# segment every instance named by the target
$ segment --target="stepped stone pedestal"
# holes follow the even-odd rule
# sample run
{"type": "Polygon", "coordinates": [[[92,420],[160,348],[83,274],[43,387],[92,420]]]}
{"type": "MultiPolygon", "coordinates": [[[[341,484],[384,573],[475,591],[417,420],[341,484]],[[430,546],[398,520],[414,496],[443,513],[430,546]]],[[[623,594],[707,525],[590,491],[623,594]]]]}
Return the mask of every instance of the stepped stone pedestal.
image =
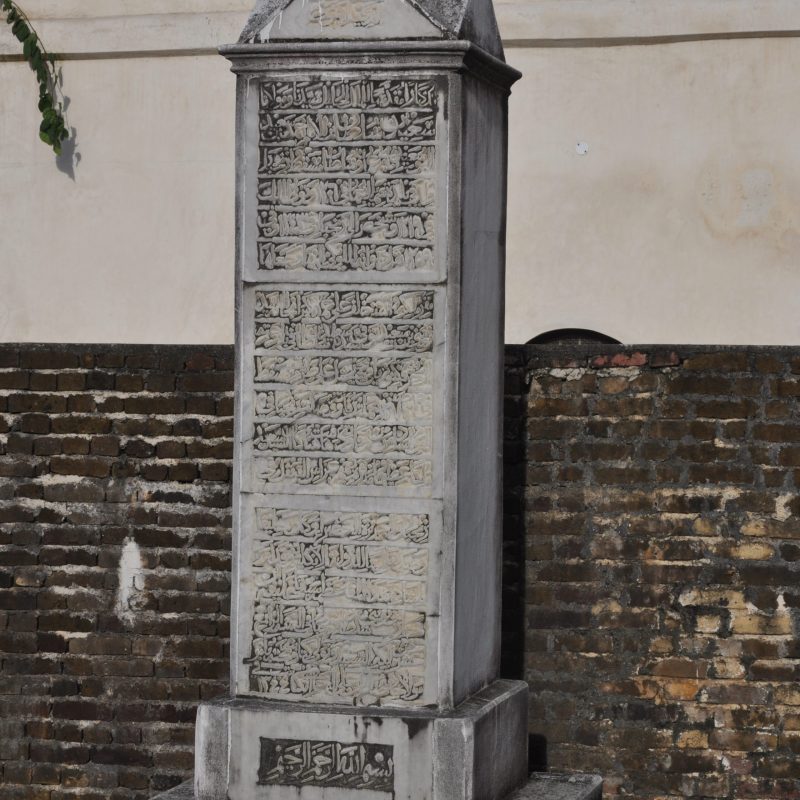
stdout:
{"type": "Polygon", "coordinates": [[[198,713],[194,797],[205,800],[502,800],[527,779],[527,686],[498,679],[500,615],[501,456],[507,96],[519,74],[505,64],[490,0],[265,0],[255,10],[238,45],[222,48],[237,75],[237,377],[232,654],[232,697],[202,705],[198,713]]]}

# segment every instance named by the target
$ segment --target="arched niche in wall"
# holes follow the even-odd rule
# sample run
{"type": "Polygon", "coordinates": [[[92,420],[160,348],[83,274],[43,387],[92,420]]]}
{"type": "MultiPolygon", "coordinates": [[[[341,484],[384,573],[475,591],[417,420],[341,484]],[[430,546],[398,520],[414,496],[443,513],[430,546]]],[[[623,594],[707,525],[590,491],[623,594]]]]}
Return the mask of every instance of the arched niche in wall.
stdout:
{"type": "Polygon", "coordinates": [[[562,328],[541,333],[529,340],[526,344],[573,344],[577,345],[592,344],[623,344],[618,340],[605,334],[592,330],[580,328],[562,328]]]}

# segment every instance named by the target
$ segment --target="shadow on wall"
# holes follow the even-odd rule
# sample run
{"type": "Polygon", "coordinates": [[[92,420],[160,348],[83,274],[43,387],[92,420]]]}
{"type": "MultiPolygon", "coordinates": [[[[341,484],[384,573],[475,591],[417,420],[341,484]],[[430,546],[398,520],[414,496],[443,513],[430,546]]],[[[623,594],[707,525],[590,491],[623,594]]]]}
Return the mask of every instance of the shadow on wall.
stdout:
{"type": "MultiPolygon", "coordinates": [[[[61,151],[56,157],[56,165],[58,170],[69,177],[74,182],[75,180],[75,169],[81,160],[81,155],[78,149],[77,130],[75,126],[68,126],[69,136],[62,144],[61,151]]],[[[63,88],[63,68],[59,68],[57,72],[57,80],[58,88],[62,96],[62,101],[64,112],[68,113],[71,102],[71,98],[64,93],[63,88]]]]}
{"type": "MultiPolygon", "coordinates": [[[[505,397],[504,443],[504,521],[503,544],[503,585],[501,675],[508,679],[524,679],[525,623],[525,588],[526,534],[525,530],[527,463],[537,461],[537,452],[528,452],[526,445],[527,409],[527,393],[530,385],[521,386],[520,370],[514,370],[513,355],[507,354],[505,397]]],[[[596,331],[580,328],[563,328],[539,334],[526,344],[564,344],[568,345],[621,344],[616,339],[596,331]]]]}
{"type": "Polygon", "coordinates": [[[562,328],[542,333],[533,338],[528,340],[527,344],[575,344],[579,345],[586,344],[623,344],[620,341],[604,334],[587,329],[577,328],[562,328]]]}
{"type": "MultiPolygon", "coordinates": [[[[521,370],[512,368],[516,365],[514,355],[506,352],[504,402],[503,559],[502,592],[501,677],[516,680],[525,680],[525,602],[526,534],[525,523],[526,503],[525,490],[527,473],[526,458],[527,387],[522,387],[521,370]]],[[[547,771],[547,740],[542,734],[528,734],[528,760],[529,772],[547,771]]]]}
{"type": "MultiPolygon", "coordinates": [[[[526,553],[526,490],[528,463],[537,461],[537,452],[528,452],[526,445],[528,385],[518,385],[522,380],[519,370],[507,369],[516,365],[507,363],[505,397],[504,446],[504,511],[502,629],[501,674],[503,678],[525,680],[525,611],[526,589],[525,571],[526,553]]],[[[599,332],[581,328],[563,328],[539,334],[526,344],[563,344],[567,345],[622,344],[617,340],[599,332]]],[[[547,740],[544,735],[531,733],[529,737],[529,771],[534,772],[546,771],[548,767],[547,740]]]]}

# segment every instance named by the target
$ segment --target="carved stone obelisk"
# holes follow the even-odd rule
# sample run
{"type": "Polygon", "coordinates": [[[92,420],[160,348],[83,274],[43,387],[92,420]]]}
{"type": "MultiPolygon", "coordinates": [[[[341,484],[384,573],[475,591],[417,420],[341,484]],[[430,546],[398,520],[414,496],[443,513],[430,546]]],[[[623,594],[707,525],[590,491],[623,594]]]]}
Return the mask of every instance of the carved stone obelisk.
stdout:
{"type": "Polygon", "coordinates": [[[505,64],[490,0],[266,0],[254,11],[239,45],[223,48],[238,77],[237,192],[237,410],[234,501],[235,538],[231,698],[201,706],[198,718],[195,794],[202,800],[499,800],[525,781],[527,686],[497,679],[500,623],[501,406],[507,95],[519,74],[505,64]]]}

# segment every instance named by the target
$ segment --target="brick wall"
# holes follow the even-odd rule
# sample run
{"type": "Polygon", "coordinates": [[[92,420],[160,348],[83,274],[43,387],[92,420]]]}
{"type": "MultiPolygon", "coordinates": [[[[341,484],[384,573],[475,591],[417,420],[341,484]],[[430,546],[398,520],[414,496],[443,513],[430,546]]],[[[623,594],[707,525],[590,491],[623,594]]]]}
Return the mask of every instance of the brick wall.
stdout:
{"type": "MultiPolygon", "coordinates": [[[[532,755],[536,766],[603,772],[608,796],[618,793],[641,798],[800,798],[800,640],[800,500],[795,496],[800,464],[800,349],[561,349],[541,347],[508,347],[503,668],[507,676],[524,675],[531,684],[532,755]]],[[[0,798],[141,800],[186,778],[192,766],[193,716],[198,701],[226,692],[230,533],[229,496],[233,378],[231,348],[52,346],[0,347],[0,798]]]]}
{"type": "Polygon", "coordinates": [[[232,352],[230,348],[0,346],[0,796],[5,800],[97,800],[145,798],[184,779],[192,767],[193,723],[197,701],[226,692],[230,542],[229,486],[232,424],[232,352]]]}
{"type": "Polygon", "coordinates": [[[508,348],[507,393],[507,547],[520,547],[519,530],[525,533],[524,673],[531,686],[531,725],[537,758],[555,768],[596,771],[606,775],[605,795],[623,794],[640,798],[800,798],[800,439],[800,350],[756,348],[687,348],[629,350],[601,345],[603,350],[549,347],[508,348]]]}

